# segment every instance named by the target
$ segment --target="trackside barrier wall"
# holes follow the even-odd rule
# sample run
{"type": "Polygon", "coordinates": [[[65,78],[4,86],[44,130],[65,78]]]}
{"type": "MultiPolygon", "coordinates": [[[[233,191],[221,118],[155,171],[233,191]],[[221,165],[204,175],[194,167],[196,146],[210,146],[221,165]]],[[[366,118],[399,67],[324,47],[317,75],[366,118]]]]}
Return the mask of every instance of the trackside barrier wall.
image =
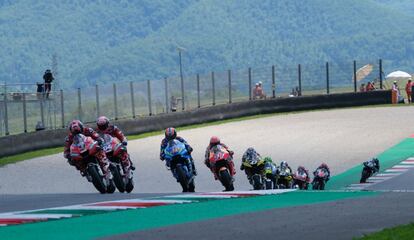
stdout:
{"type": "MultiPolygon", "coordinates": [[[[359,106],[391,103],[391,90],[385,91],[378,91],[355,93],[344,93],[325,95],[304,96],[300,97],[282,98],[232,103],[196,109],[189,111],[171,113],[126,120],[116,121],[116,123],[127,135],[136,134],[160,130],[172,126],[176,127],[209,122],[246,116],[269,113],[286,112],[306,110],[335,108],[359,106]]],[[[45,130],[36,132],[0,137],[0,157],[7,156],[30,151],[59,146],[63,146],[64,140],[67,133],[67,129],[60,129],[56,130],[45,130]]]]}

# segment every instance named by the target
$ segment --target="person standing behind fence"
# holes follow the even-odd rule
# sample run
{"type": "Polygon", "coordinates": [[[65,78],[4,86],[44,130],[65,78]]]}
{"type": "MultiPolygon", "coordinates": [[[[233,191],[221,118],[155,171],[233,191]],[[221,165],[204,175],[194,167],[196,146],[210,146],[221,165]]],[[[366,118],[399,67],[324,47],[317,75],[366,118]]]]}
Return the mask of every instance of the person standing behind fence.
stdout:
{"type": "Polygon", "coordinates": [[[54,79],[54,78],[50,69],[47,69],[44,74],[43,76],[44,82],[44,90],[46,94],[46,98],[50,97],[49,96],[49,94],[51,90],[51,84],[54,79]]]}
{"type": "Polygon", "coordinates": [[[410,78],[407,83],[405,88],[407,95],[408,103],[411,103],[412,101],[411,97],[412,91],[412,82],[410,78]]]}

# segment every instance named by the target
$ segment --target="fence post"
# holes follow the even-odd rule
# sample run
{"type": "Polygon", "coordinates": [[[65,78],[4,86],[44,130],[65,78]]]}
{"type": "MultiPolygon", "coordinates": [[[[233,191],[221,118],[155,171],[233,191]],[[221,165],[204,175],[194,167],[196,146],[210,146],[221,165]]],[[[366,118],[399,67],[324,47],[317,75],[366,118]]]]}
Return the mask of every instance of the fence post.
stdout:
{"type": "Polygon", "coordinates": [[[170,112],[169,111],[169,103],[168,98],[169,100],[168,91],[168,81],[167,77],[164,78],[165,90],[165,99],[166,113],[170,112]]]}
{"type": "Polygon", "coordinates": [[[202,107],[201,106],[200,99],[200,81],[199,74],[197,74],[197,100],[198,108],[202,107]]]}
{"type": "Polygon", "coordinates": [[[81,90],[82,89],[78,88],[78,116],[79,120],[83,121],[82,120],[82,111],[81,96],[81,90]]]}
{"type": "Polygon", "coordinates": [[[354,92],[357,92],[357,78],[356,80],[357,76],[356,62],[354,59],[353,63],[353,67],[354,83],[354,92]]]}
{"type": "Polygon", "coordinates": [[[65,128],[64,113],[64,100],[63,91],[61,88],[60,92],[61,100],[60,98],[61,102],[61,116],[62,128],[65,128]]]}
{"type": "Polygon", "coordinates": [[[149,114],[151,117],[152,113],[152,109],[151,90],[150,80],[147,80],[147,86],[148,102],[149,114]]]}
{"type": "Polygon", "coordinates": [[[329,84],[330,86],[329,79],[330,81],[329,70],[329,62],[326,62],[326,90],[327,92],[325,93],[329,94],[330,92],[330,88],[329,84]]]}
{"type": "Polygon", "coordinates": [[[228,70],[228,81],[229,89],[228,87],[229,94],[228,92],[229,96],[229,103],[232,103],[232,84],[231,86],[232,82],[231,75],[231,70],[228,70]]]}
{"type": "Polygon", "coordinates": [[[115,120],[118,120],[118,114],[117,99],[117,94],[116,85],[117,84],[113,83],[113,87],[114,101],[114,108],[115,120]]]}
{"type": "Polygon", "coordinates": [[[298,96],[302,96],[302,77],[301,64],[298,64],[298,77],[299,91],[298,96]]]}
{"type": "Polygon", "coordinates": [[[4,98],[4,119],[5,131],[5,135],[9,135],[10,134],[9,131],[8,120],[8,116],[7,99],[7,92],[6,87],[5,85],[4,98]]]}
{"type": "Polygon", "coordinates": [[[212,104],[214,107],[215,103],[215,83],[214,70],[211,74],[212,86],[212,104]]]}
{"type": "Polygon", "coordinates": [[[131,80],[130,85],[130,89],[131,103],[132,117],[135,118],[136,118],[135,109],[134,91],[133,88],[134,90],[133,86],[133,82],[131,80]]]}
{"type": "Polygon", "coordinates": [[[275,92],[276,87],[275,80],[275,67],[276,66],[272,65],[272,97],[274,98],[276,97],[275,92]]]}
{"type": "Polygon", "coordinates": [[[27,115],[26,100],[26,93],[23,92],[22,95],[23,110],[23,114],[24,128],[24,132],[27,133],[27,115]]]}
{"type": "Polygon", "coordinates": [[[252,78],[251,69],[249,66],[248,71],[248,86],[249,96],[249,100],[252,100],[252,78]]]}
{"type": "Polygon", "coordinates": [[[380,85],[380,89],[383,89],[383,72],[382,59],[379,59],[379,75],[380,85]]]}
{"type": "Polygon", "coordinates": [[[99,88],[98,84],[95,85],[96,91],[96,101],[97,117],[101,116],[100,115],[100,109],[99,94],[99,88]]]}
{"type": "Polygon", "coordinates": [[[42,97],[40,101],[41,116],[41,120],[42,126],[47,127],[45,126],[44,115],[44,97],[42,97]]]}
{"type": "Polygon", "coordinates": [[[8,120],[8,116],[7,99],[7,91],[6,86],[5,84],[4,99],[4,119],[5,131],[5,135],[9,135],[10,134],[9,131],[8,120]]]}

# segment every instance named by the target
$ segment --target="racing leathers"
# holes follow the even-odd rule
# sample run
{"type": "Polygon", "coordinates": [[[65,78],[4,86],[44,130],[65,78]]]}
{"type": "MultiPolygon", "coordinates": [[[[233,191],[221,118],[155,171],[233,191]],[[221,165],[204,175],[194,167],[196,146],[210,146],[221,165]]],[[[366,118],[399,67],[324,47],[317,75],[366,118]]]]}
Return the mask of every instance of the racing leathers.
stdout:
{"type": "MultiPolygon", "coordinates": [[[[109,166],[109,162],[107,158],[105,153],[101,147],[103,143],[102,139],[97,132],[92,129],[93,128],[84,127],[82,132],[80,133],[88,137],[90,137],[94,140],[98,142],[99,147],[97,153],[94,155],[97,159],[100,165],[102,170],[105,175],[108,175],[110,172],[108,168],[109,166]]],[[[73,142],[74,135],[70,131],[68,135],[65,139],[64,152],[64,157],[67,159],[69,164],[76,167],[81,173],[84,177],[85,173],[85,166],[81,164],[78,164],[71,159],[70,154],[70,148],[73,142]]]]}
{"type": "Polygon", "coordinates": [[[127,176],[127,177],[131,177],[131,170],[134,170],[135,168],[133,165],[129,155],[126,148],[127,144],[127,139],[121,130],[116,125],[110,124],[109,124],[107,128],[103,130],[96,128],[96,132],[100,135],[107,134],[120,140],[122,144],[122,146],[119,151],[114,151],[113,155],[121,160],[121,163],[124,171],[127,176]]]}
{"type": "Polygon", "coordinates": [[[213,145],[209,144],[206,149],[205,154],[205,158],[204,162],[207,167],[212,171],[216,180],[217,180],[217,178],[216,174],[210,165],[209,157],[210,155],[210,151],[214,146],[219,145],[226,149],[229,153],[230,157],[230,159],[227,159],[228,164],[231,175],[234,176],[236,173],[234,165],[234,163],[232,160],[234,153],[233,151],[229,149],[227,145],[223,143],[218,143],[220,144],[213,145]]]}
{"type": "MultiPolygon", "coordinates": [[[[197,176],[197,172],[195,166],[194,161],[191,155],[193,149],[185,140],[185,139],[179,136],[177,136],[174,138],[184,144],[186,149],[190,156],[190,160],[189,158],[191,165],[193,174],[197,176]]],[[[167,147],[169,140],[166,138],[165,138],[161,141],[160,152],[160,160],[165,160],[165,154],[164,152],[166,147],[167,147]]]]}

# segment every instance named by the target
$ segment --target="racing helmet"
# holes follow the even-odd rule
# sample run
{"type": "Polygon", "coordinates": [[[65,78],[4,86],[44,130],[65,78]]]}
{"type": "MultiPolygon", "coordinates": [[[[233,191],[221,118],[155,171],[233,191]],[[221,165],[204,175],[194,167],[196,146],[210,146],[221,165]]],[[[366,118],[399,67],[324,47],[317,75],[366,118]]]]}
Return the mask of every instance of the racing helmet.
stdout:
{"type": "Polygon", "coordinates": [[[286,161],[282,161],[280,164],[280,167],[288,167],[288,163],[286,161]]]}
{"type": "Polygon", "coordinates": [[[109,119],[105,116],[101,116],[97,118],[96,123],[99,130],[106,130],[108,128],[109,124],[109,119]]]}
{"type": "Polygon", "coordinates": [[[171,140],[176,138],[177,134],[176,130],[174,129],[176,128],[170,127],[166,129],[165,132],[165,137],[167,140],[171,140]]]}
{"type": "Polygon", "coordinates": [[[329,169],[328,165],[326,163],[323,163],[318,167],[321,168],[329,169]]]}
{"type": "Polygon", "coordinates": [[[220,144],[220,138],[216,136],[212,136],[210,139],[210,145],[213,146],[219,144],[220,144]]]}
{"type": "Polygon", "coordinates": [[[74,120],[70,122],[68,127],[70,132],[73,134],[78,134],[83,132],[84,127],[83,123],[79,120],[74,120]]]}

